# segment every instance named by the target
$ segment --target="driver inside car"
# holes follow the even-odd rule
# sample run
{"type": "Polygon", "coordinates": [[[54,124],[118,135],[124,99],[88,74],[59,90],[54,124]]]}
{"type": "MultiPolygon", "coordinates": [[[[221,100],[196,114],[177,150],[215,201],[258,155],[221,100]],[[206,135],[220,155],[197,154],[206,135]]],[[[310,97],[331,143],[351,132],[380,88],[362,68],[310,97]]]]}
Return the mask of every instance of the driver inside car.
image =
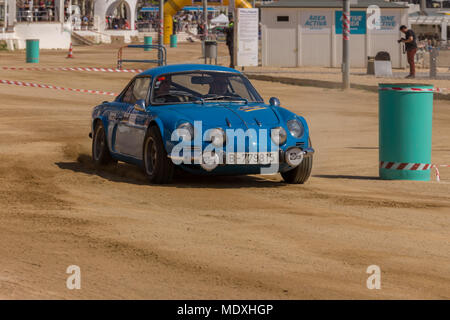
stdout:
{"type": "Polygon", "coordinates": [[[164,76],[162,76],[157,79],[155,83],[155,91],[154,98],[155,102],[159,103],[176,102],[181,102],[180,98],[174,95],[170,94],[171,83],[171,79],[164,76]]]}
{"type": "Polygon", "coordinates": [[[210,87],[208,94],[221,95],[225,95],[229,93],[228,88],[228,81],[226,77],[215,77],[213,82],[211,82],[210,87]]]}

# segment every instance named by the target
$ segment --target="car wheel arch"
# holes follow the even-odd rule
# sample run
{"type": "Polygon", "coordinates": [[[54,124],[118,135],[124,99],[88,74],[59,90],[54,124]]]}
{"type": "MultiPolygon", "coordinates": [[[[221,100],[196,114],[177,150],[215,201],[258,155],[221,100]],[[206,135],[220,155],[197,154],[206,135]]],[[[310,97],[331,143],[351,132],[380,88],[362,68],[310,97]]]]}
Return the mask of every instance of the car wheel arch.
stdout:
{"type": "MultiPolygon", "coordinates": [[[[155,126],[158,128],[162,139],[164,143],[165,141],[165,139],[164,126],[160,118],[155,118],[151,120],[148,126],[146,131],[146,135],[147,135],[151,127],[155,126]]],[[[167,144],[163,143],[165,149],[166,148],[167,149],[166,145],[167,144]]]]}
{"type": "Polygon", "coordinates": [[[103,119],[97,118],[96,117],[93,121],[92,126],[93,131],[94,131],[98,124],[98,123],[102,123],[104,127],[104,124],[102,120],[103,119]]]}
{"type": "Polygon", "coordinates": [[[99,116],[95,118],[94,117],[92,124],[93,125],[92,128],[94,129],[96,125],[97,125],[100,121],[107,132],[108,128],[108,123],[107,118],[106,120],[103,116],[99,116]]]}
{"type": "Polygon", "coordinates": [[[108,136],[108,132],[109,128],[108,127],[108,123],[106,119],[102,117],[96,117],[92,122],[92,136],[94,136],[96,127],[97,127],[100,122],[102,124],[105,131],[105,135],[108,136]]]}
{"type": "Polygon", "coordinates": [[[154,126],[158,127],[159,130],[162,138],[164,139],[165,134],[164,133],[164,126],[160,118],[155,118],[150,121],[148,126],[147,128],[147,132],[149,131],[152,126],[154,126]]]}

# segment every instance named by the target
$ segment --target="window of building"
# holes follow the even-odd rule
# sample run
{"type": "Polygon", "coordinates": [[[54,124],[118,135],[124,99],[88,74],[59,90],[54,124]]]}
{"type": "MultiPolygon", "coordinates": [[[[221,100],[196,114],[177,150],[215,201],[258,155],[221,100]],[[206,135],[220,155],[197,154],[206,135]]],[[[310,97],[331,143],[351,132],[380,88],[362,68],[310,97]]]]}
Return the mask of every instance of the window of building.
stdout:
{"type": "Polygon", "coordinates": [[[289,22],[289,16],[277,16],[277,22],[289,22]]]}

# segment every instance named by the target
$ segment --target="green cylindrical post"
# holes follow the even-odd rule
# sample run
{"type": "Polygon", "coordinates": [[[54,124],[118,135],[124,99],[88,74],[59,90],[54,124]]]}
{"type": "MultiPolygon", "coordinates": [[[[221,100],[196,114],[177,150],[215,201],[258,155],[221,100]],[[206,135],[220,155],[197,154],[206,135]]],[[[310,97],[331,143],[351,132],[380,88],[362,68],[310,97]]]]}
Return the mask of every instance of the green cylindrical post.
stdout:
{"type": "Polygon", "coordinates": [[[39,39],[27,39],[26,42],[26,62],[29,63],[39,63],[39,39]]]}
{"type": "Polygon", "coordinates": [[[170,47],[177,47],[177,36],[176,34],[172,34],[170,37],[170,47]]]}
{"type": "MultiPolygon", "coordinates": [[[[150,36],[144,36],[144,45],[152,45],[152,37],[150,36]]],[[[150,51],[153,49],[149,48],[144,48],[144,51],[150,51]]]]}
{"type": "Polygon", "coordinates": [[[380,164],[379,173],[381,179],[394,180],[412,180],[429,181],[431,165],[432,131],[433,86],[420,84],[379,84],[379,156],[380,164]],[[410,89],[423,89],[431,91],[419,91],[410,89]]]}

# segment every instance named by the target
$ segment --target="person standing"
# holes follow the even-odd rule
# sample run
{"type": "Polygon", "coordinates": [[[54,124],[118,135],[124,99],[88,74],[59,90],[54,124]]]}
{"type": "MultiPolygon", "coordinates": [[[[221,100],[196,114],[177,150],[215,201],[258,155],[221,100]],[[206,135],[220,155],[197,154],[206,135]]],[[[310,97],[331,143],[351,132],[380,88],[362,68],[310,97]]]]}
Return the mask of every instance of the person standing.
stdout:
{"type": "Polygon", "coordinates": [[[174,35],[178,34],[177,33],[178,20],[176,14],[174,17],[173,15],[172,30],[172,34],[174,35]]]}
{"type": "Polygon", "coordinates": [[[416,36],[413,30],[408,29],[405,25],[400,26],[400,31],[405,34],[405,38],[400,39],[399,42],[401,42],[405,43],[405,47],[407,56],[408,63],[410,67],[410,72],[408,76],[405,78],[415,78],[415,55],[417,51],[417,47],[416,36]]]}
{"type": "Polygon", "coordinates": [[[230,58],[230,68],[234,68],[235,67],[234,60],[234,22],[232,21],[230,21],[229,26],[224,30],[226,37],[226,44],[228,47],[230,58]]]}

